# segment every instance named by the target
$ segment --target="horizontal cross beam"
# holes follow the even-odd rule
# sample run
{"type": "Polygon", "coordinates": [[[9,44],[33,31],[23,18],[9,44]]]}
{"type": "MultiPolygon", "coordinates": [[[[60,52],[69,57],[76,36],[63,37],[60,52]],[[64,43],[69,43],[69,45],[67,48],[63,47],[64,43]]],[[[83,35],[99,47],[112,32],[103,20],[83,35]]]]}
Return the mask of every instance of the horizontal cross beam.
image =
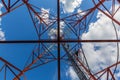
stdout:
{"type": "Polygon", "coordinates": [[[73,43],[78,42],[87,43],[96,42],[100,43],[103,42],[120,42],[120,40],[114,40],[116,39],[108,40],[81,40],[73,39],[69,40],[71,39],[59,40],[60,41],[56,40],[44,39],[40,39],[42,40],[10,40],[0,41],[0,44],[9,43],[59,43],[57,42],[64,43],[73,43]]]}

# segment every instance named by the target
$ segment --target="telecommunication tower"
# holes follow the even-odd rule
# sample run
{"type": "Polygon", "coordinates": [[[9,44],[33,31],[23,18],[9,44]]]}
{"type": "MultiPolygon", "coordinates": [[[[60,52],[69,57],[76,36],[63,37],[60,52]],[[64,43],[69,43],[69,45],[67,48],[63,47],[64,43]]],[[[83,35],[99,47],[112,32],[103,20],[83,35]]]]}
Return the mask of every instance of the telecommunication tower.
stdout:
{"type": "MultiPolygon", "coordinates": [[[[77,75],[79,79],[80,80],[119,80],[116,76],[117,71],[119,71],[120,62],[119,59],[119,42],[120,42],[119,38],[119,34],[116,30],[116,25],[120,27],[120,22],[119,18],[115,18],[115,14],[116,15],[119,13],[120,9],[120,1],[118,0],[87,0],[92,3],[92,6],[87,8],[87,9],[80,11],[82,12],[78,12],[71,14],[67,14],[67,15],[63,13],[61,15],[61,5],[60,0],[54,0],[55,5],[57,10],[52,13],[49,13],[49,12],[41,8],[38,3],[43,2],[40,0],[10,0],[1,0],[2,5],[3,3],[3,8],[2,12],[0,16],[4,20],[12,15],[13,19],[15,15],[11,14],[18,11],[22,14],[21,10],[18,9],[22,9],[26,8],[27,14],[24,16],[29,15],[26,17],[30,17],[28,19],[22,18],[25,20],[29,20],[28,24],[32,26],[35,31],[36,37],[38,38],[25,40],[23,39],[16,40],[16,39],[7,40],[2,40],[0,41],[0,45],[2,45],[2,47],[16,44],[18,46],[23,45],[29,45],[27,44],[34,46],[34,49],[30,48],[31,53],[28,53],[31,55],[27,56],[27,60],[22,63],[24,64],[17,62],[21,65],[19,67],[13,62],[9,59],[5,58],[2,56],[0,56],[0,79],[3,80],[29,80],[31,76],[27,76],[27,74],[31,73],[32,75],[32,71],[36,71],[34,72],[40,71],[36,69],[43,67],[44,66],[48,66],[45,68],[49,68],[49,64],[54,62],[57,64],[53,64],[57,66],[57,80],[62,80],[62,66],[66,64],[66,65],[71,66],[77,75]],[[86,48],[82,48],[84,43],[97,43],[101,44],[108,43],[115,43],[116,45],[116,53],[115,62],[106,67],[105,68],[98,71],[94,71],[91,67],[87,57],[85,56],[87,55],[85,51],[86,48]],[[99,12],[98,11],[111,20],[113,28],[115,32],[115,39],[82,39],[82,37],[83,33],[87,32],[89,28],[90,23],[95,21],[93,20],[96,19],[96,12],[99,12]],[[111,9],[109,9],[107,5],[108,1],[110,3],[109,5],[111,9]],[[115,6],[117,3],[118,7],[115,6]]],[[[37,75],[33,75],[32,78],[34,77],[34,80],[37,80],[37,75]]],[[[23,55],[19,55],[21,59],[22,60],[24,56],[23,55]]],[[[25,24],[18,24],[19,26],[23,26],[25,24]]],[[[94,56],[94,54],[90,53],[88,54],[90,54],[94,56]]],[[[100,47],[96,47],[97,50],[100,47]]],[[[18,18],[17,20],[21,23],[18,18]]],[[[44,75],[47,77],[48,74],[44,75]]],[[[8,54],[12,54],[10,53],[8,52],[8,54]]],[[[23,52],[25,51],[22,52],[25,54],[27,54],[23,52]]],[[[83,3],[85,2],[84,0],[83,3]]]]}

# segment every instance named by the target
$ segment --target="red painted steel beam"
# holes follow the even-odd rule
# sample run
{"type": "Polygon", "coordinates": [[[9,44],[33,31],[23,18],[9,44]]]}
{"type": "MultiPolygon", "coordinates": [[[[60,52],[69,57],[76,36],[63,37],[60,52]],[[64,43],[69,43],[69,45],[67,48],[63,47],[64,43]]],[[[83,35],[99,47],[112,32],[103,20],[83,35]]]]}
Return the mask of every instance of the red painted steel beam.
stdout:
{"type": "Polygon", "coordinates": [[[11,4],[11,0],[7,0],[9,1],[6,3],[5,4],[6,1],[5,0],[1,0],[1,1],[3,5],[7,11],[8,12],[10,12],[11,8],[12,7],[20,1],[20,0],[15,1],[14,4],[11,4]]]}
{"type": "MultiPolygon", "coordinates": [[[[13,80],[18,80],[18,78],[19,78],[23,75],[25,75],[23,74],[29,70],[31,70],[32,65],[34,65],[41,57],[42,59],[42,56],[47,52],[45,51],[42,53],[36,58],[26,67],[22,70],[21,71],[16,77],[15,76],[13,80]]],[[[46,62],[46,64],[47,64],[47,63],[46,62]]]]}
{"type": "Polygon", "coordinates": [[[9,11],[3,12],[0,16],[0,17],[4,16],[9,13],[15,10],[25,4],[23,3],[22,3],[17,6],[9,10],[11,11],[7,12],[9,11]]]}
{"type": "Polygon", "coordinates": [[[87,66],[84,66],[84,64],[79,60],[77,56],[74,56],[77,58],[75,58],[77,62],[78,60],[78,64],[79,63],[81,67],[84,67],[83,68],[90,77],[92,80],[97,80],[93,74],[85,67],[87,66]]]}
{"type": "Polygon", "coordinates": [[[120,61],[116,63],[100,71],[94,74],[95,75],[99,74],[111,68],[117,66],[115,65],[120,65],[120,61]]]}
{"type": "Polygon", "coordinates": [[[115,67],[116,65],[120,65],[120,61],[94,74],[93,74],[82,64],[82,62],[76,57],[76,59],[80,65],[80,66],[82,66],[83,68],[87,73],[90,77],[93,80],[96,80],[104,75],[104,73],[106,73],[106,72],[110,72],[107,74],[107,80],[109,76],[111,75],[111,77],[112,79],[115,80],[114,74],[112,73],[112,71],[110,70],[112,67],[115,67]],[[101,74],[102,73],[102,75],[100,77],[96,78],[95,75],[101,74]],[[109,73],[111,74],[109,75],[109,73]],[[102,73],[103,72],[103,73],[102,73]]]}
{"type": "Polygon", "coordinates": [[[8,6],[6,4],[4,0],[1,0],[1,1],[4,6],[6,10],[8,10],[8,6]]]}
{"type": "Polygon", "coordinates": [[[113,80],[115,80],[115,78],[111,70],[108,68],[109,69],[109,73],[110,73],[113,80]]]}
{"type": "Polygon", "coordinates": [[[0,56],[0,61],[1,61],[8,65],[12,67],[18,71],[21,72],[23,70],[21,70],[6,60],[1,57],[0,56]]]}
{"type": "Polygon", "coordinates": [[[107,80],[109,80],[109,70],[107,70],[107,80]]]}
{"type": "Polygon", "coordinates": [[[47,26],[48,26],[46,23],[39,15],[32,7],[28,2],[29,1],[24,0],[23,1],[30,10],[36,15],[39,19],[40,20],[47,26]]]}
{"type": "MultiPolygon", "coordinates": [[[[96,8],[108,17],[112,20],[119,25],[120,25],[120,21],[116,20],[113,16],[113,15],[107,13],[101,9],[97,6],[96,8]]],[[[115,1],[113,0],[112,9],[112,11],[116,10],[115,9],[115,1]]],[[[95,5],[96,7],[97,3],[96,5],[94,0],[93,2],[95,5]]],[[[99,2],[102,4],[103,4],[101,1],[99,2]]],[[[113,13],[113,12],[112,12],[112,13],[113,13]]]]}
{"type": "Polygon", "coordinates": [[[119,25],[120,25],[120,21],[117,20],[112,16],[108,14],[99,8],[96,8],[108,17],[113,21],[119,25]]]}
{"type": "Polygon", "coordinates": [[[7,8],[8,12],[10,11],[11,1],[12,0],[8,0],[8,10],[7,8]]]}
{"type": "Polygon", "coordinates": [[[94,6],[94,7],[89,10],[89,12],[88,12],[79,20],[77,22],[73,27],[74,27],[84,19],[90,14],[97,9],[100,5],[106,1],[107,0],[101,0],[101,2],[100,2],[94,6]]]}
{"type": "Polygon", "coordinates": [[[120,0],[116,0],[119,2],[120,4],[120,0]]]}

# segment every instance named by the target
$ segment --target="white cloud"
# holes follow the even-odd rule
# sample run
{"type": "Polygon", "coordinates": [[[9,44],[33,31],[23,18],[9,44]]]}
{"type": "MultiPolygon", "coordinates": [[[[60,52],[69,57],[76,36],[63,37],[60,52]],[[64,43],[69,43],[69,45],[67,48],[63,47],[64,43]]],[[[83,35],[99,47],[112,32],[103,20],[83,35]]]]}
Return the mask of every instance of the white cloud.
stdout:
{"type": "Polygon", "coordinates": [[[65,13],[70,13],[74,12],[74,10],[78,7],[79,7],[82,2],[82,0],[60,0],[60,1],[63,5],[63,9],[65,13]]]}
{"type": "Polygon", "coordinates": [[[48,24],[49,22],[49,9],[47,9],[41,8],[41,12],[40,16],[43,20],[45,22],[48,24]]]}
{"type": "MultiPolygon", "coordinates": [[[[96,72],[109,66],[116,62],[117,56],[117,43],[83,43],[83,48],[87,59],[90,67],[92,70],[92,71],[96,72]]],[[[105,39],[103,40],[108,39],[116,39],[115,29],[114,29],[111,19],[110,19],[105,15],[99,11],[97,15],[97,21],[93,23],[92,22],[89,26],[88,32],[84,33],[83,32],[82,39],[92,40],[96,40],[103,39],[101,40],[105,39]]],[[[120,8],[116,14],[115,14],[114,18],[118,20],[119,21],[120,21],[120,17],[119,19],[120,13],[120,8]]],[[[116,24],[115,24],[117,31],[119,39],[120,39],[120,26],[116,24]]],[[[116,9],[120,6],[116,5],[115,5],[116,9]]],[[[117,75],[118,77],[120,73],[118,73],[117,75]]]]}
{"type": "Polygon", "coordinates": [[[1,28],[0,29],[0,40],[5,40],[5,35],[1,28]]]}
{"type": "Polygon", "coordinates": [[[50,22],[49,16],[50,18],[49,13],[50,10],[48,9],[41,8],[41,12],[39,14],[40,18],[42,18],[42,20],[40,20],[38,16],[35,16],[35,17],[39,22],[37,23],[43,23],[48,25],[50,22]]]}
{"type": "Polygon", "coordinates": [[[78,8],[77,13],[79,13],[79,16],[83,16],[87,13],[85,12],[83,12],[80,8],[79,10],[78,8]]]}
{"type": "Polygon", "coordinates": [[[73,80],[79,80],[78,76],[77,75],[72,67],[69,67],[68,71],[66,72],[66,76],[72,77],[70,78],[73,80]]]}
{"type": "MultiPolygon", "coordinates": [[[[57,28],[53,28],[49,31],[48,35],[49,35],[51,39],[56,39],[57,37],[57,32],[58,34],[57,30],[58,32],[57,28]]],[[[64,30],[64,22],[62,20],[60,23],[60,37],[63,38],[64,30]]]]}
{"type": "MultiPolygon", "coordinates": [[[[3,31],[2,32],[2,28],[0,28],[0,40],[5,40],[5,35],[3,31]]],[[[0,16],[2,13],[1,8],[4,6],[0,3],[0,16]]],[[[0,17],[0,26],[1,24],[2,19],[0,17]]]]}

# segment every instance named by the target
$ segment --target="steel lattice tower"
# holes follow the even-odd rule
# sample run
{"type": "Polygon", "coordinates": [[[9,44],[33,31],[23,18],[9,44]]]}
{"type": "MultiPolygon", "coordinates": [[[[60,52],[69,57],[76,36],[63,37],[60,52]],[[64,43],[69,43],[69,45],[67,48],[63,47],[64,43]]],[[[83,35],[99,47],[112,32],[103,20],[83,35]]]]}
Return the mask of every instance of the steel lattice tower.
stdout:
{"type": "Polygon", "coordinates": [[[23,40],[25,39],[17,40],[6,40],[0,41],[1,46],[2,45],[6,44],[10,45],[14,44],[18,44],[18,46],[21,44],[27,45],[30,44],[35,44],[33,49],[27,61],[26,61],[22,63],[26,63],[25,65],[23,64],[24,68],[17,67],[15,64],[6,59],[1,56],[0,57],[0,74],[1,72],[4,79],[2,80],[28,80],[26,74],[30,72],[31,71],[33,71],[39,67],[40,68],[43,66],[50,66],[46,64],[56,61],[57,71],[57,78],[58,80],[62,80],[61,77],[61,71],[62,61],[66,61],[69,66],[72,66],[77,75],[80,80],[102,80],[102,77],[106,76],[104,80],[116,80],[115,75],[115,74],[118,69],[119,64],[120,66],[119,55],[119,43],[120,41],[118,37],[119,35],[115,29],[116,35],[116,39],[103,39],[86,40],[81,38],[82,34],[86,31],[88,30],[88,26],[92,20],[95,16],[94,15],[95,11],[99,11],[112,21],[113,25],[113,27],[116,23],[120,28],[120,21],[114,17],[118,12],[120,8],[120,1],[118,0],[91,0],[92,4],[94,5],[86,10],[81,11],[83,12],[78,12],[73,14],[62,16],[61,13],[61,7],[60,0],[56,0],[56,7],[57,9],[56,14],[51,14],[46,11],[43,11],[39,5],[36,5],[32,4],[31,0],[1,0],[4,9],[0,17],[3,18],[15,11],[17,11],[20,7],[25,6],[27,10],[27,12],[29,16],[30,22],[34,28],[36,32],[37,38],[34,40],[23,40]],[[116,52],[117,52],[116,61],[114,64],[112,64],[101,70],[96,72],[92,72],[92,71],[87,60],[86,55],[83,48],[82,47],[82,43],[116,43],[117,47],[116,52]],[[57,30],[56,31],[54,35],[55,38],[50,38],[48,34],[53,28],[57,30]],[[65,33],[61,33],[61,22],[64,22],[66,27],[65,29],[65,33]],[[111,10],[107,9],[106,4],[104,3],[109,2],[113,5],[111,5],[111,10]],[[42,17],[49,14],[49,20],[47,21],[46,17],[42,17]],[[7,73],[15,77],[13,77],[9,79],[7,73]],[[116,3],[119,5],[117,9],[115,9],[115,5],[116,3]],[[81,13],[85,13],[84,15],[80,16],[81,13]],[[41,13],[45,13],[41,15],[40,16],[41,13]]]}

